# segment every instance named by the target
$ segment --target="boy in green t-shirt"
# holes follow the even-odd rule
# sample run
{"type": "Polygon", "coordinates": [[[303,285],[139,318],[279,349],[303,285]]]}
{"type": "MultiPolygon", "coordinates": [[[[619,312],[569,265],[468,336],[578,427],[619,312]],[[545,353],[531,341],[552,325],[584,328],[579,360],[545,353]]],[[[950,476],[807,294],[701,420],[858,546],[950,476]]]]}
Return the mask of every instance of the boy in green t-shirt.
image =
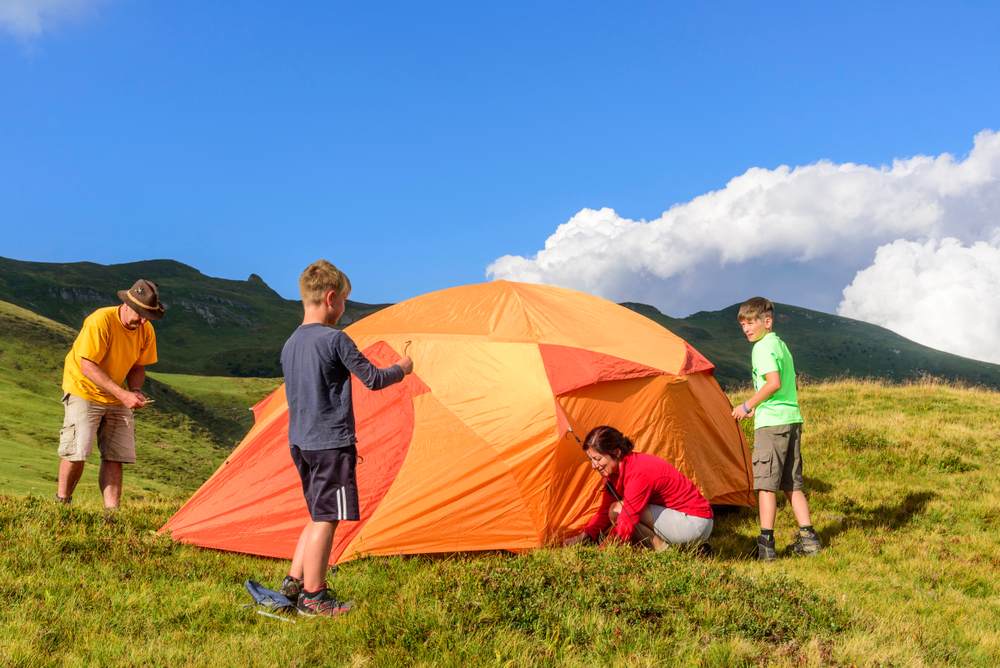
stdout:
{"type": "Polygon", "coordinates": [[[777,508],[776,490],[781,489],[789,500],[799,526],[798,536],[792,547],[793,553],[801,555],[813,555],[821,551],[821,543],[811,524],[809,506],[803,491],[802,458],[800,449],[802,418],[798,405],[795,372],[792,356],[784,342],[773,331],[773,303],[764,298],[754,297],[742,304],[738,313],[738,320],[747,339],[754,343],[752,351],[752,377],[755,393],[732,411],[732,416],[739,420],[754,416],[755,444],[753,454],[754,487],[758,490],[760,534],[757,540],[758,559],[770,561],[777,557],[773,529],[777,508]]]}

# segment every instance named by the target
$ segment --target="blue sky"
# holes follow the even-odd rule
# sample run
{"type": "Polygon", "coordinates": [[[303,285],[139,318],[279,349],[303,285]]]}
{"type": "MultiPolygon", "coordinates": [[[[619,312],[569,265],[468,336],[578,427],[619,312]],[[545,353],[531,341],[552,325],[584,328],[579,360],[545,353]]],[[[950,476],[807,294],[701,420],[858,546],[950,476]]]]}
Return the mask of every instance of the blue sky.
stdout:
{"type": "Polygon", "coordinates": [[[12,0],[0,9],[0,215],[4,230],[0,255],[24,260],[121,262],[161,257],[183,261],[210,275],[242,279],[255,272],[286,297],[295,298],[297,274],[312,260],[323,256],[348,271],[360,302],[399,301],[434,289],[499,277],[567,284],[615,299],[652,302],[673,315],[726,306],[760,291],[796,304],[876,321],[913,337],[907,326],[878,315],[908,305],[888,303],[901,265],[913,269],[912,288],[953,263],[942,259],[947,238],[978,275],[1000,247],[1000,147],[991,131],[1000,130],[1000,7],[992,3],[879,3],[793,4],[610,2],[487,3],[158,3],[133,0],[12,0]],[[859,201],[871,212],[889,191],[902,193],[882,218],[836,217],[859,201]],[[675,236],[685,224],[693,236],[720,234],[724,241],[695,250],[675,236]],[[631,265],[627,245],[658,246],[660,252],[631,265]],[[893,161],[926,156],[924,168],[892,171],[893,161]],[[843,231],[830,248],[816,246],[827,225],[843,231]],[[662,260],[675,247],[691,260],[676,266],[662,260]],[[811,202],[835,202],[835,210],[809,211],[811,202]],[[766,193],[762,200],[746,200],[747,188],[766,193]],[[867,168],[848,178],[844,164],[867,168]],[[899,226],[912,212],[921,222],[899,226]],[[834,169],[809,171],[824,160],[834,169]],[[966,183],[958,195],[945,184],[966,183]]]}

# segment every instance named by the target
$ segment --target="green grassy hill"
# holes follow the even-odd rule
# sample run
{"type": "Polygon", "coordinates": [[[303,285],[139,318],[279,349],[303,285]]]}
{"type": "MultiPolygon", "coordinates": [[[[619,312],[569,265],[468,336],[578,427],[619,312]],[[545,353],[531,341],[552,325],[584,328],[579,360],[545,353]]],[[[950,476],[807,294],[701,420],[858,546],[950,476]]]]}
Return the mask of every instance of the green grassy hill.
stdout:
{"type": "MultiPolygon", "coordinates": [[[[39,263],[0,258],[0,298],[78,330],[86,316],[96,308],[119,303],[116,291],[129,288],[138,277],[148,278],[158,284],[169,314],[156,324],[161,371],[193,374],[271,377],[280,375],[279,353],[281,345],[302,318],[302,304],[281,297],[254,274],[245,281],[227,280],[206,276],[192,267],[170,260],[158,260],[112,265],[89,263],[39,263]]],[[[341,324],[346,325],[383,306],[349,302],[341,324]]]]}
{"type": "MultiPolygon", "coordinates": [[[[74,331],[10,304],[0,305],[0,543],[0,666],[273,665],[731,665],[998,665],[1000,658],[1000,487],[993,464],[1000,455],[1000,392],[935,383],[892,385],[861,381],[804,384],[801,397],[805,419],[805,470],[814,521],[828,548],[812,560],[784,557],[771,565],[745,558],[758,522],[749,509],[718,516],[713,539],[715,558],[586,547],[541,550],[525,555],[492,554],[363,559],[342,566],[332,583],[358,604],[344,620],[286,622],[268,619],[246,610],[242,582],[249,577],[276,584],[286,563],[178,545],[155,531],[221,462],[249,423],[249,408],[278,381],[155,374],[149,390],[159,401],[136,418],[140,463],[127,469],[122,510],[112,522],[104,520],[91,464],[70,508],[53,502],[61,363],[74,331]]],[[[778,514],[778,552],[791,543],[792,515],[787,507],[778,514]]]]}
{"type": "MultiPolygon", "coordinates": [[[[174,261],[158,260],[108,266],[91,263],[52,264],[26,262],[0,258],[0,298],[76,329],[95,307],[117,303],[116,291],[128,287],[140,275],[159,282],[170,315],[156,325],[161,361],[156,370],[184,374],[268,377],[280,375],[279,355],[282,344],[301,319],[301,304],[282,298],[254,274],[245,282],[208,277],[193,268],[174,261]]],[[[844,377],[877,377],[899,382],[927,375],[1000,389],[1000,365],[974,361],[922,346],[878,326],[789,305],[778,305],[777,329],[793,351],[800,376],[817,380],[844,377]]],[[[685,318],[672,318],[645,304],[624,304],[682,336],[717,365],[716,375],[725,388],[749,382],[749,347],[735,322],[736,305],[719,311],[700,312],[685,318]]],[[[344,326],[386,306],[349,302],[340,324],[344,326]]]]}

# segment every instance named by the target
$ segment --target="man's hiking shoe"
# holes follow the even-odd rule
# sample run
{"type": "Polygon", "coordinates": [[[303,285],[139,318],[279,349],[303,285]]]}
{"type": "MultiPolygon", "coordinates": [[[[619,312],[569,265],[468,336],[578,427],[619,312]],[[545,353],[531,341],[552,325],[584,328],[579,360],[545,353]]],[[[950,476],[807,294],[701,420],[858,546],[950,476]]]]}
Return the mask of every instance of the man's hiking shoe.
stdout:
{"type": "Polygon", "coordinates": [[[286,575],[278,591],[293,603],[295,603],[303,590],[303,581],[286,575]]]}
{"type": "Polygon", "coordinates": [[[703,542],[694,548],[694,555],[705,558],[711,558],[714,554],[714,550],[709,543],[703,542]]]}
{"type": "Polygon", "coordinates": [[[804,533],[800,531],[795,541],[791,547],[793,553],[800,556],[813,556],[819,553],[822,548],[821,542],[817,534],[813,532],[809,533],[804,533]]]}
{"type": "Polygon", "coordinates": [[[70,505],[72,501],[72,496],[66,497],[60,497],[57,492],[54,497],[55,501],[60,504],[70,505]]]}
{"type": "Polygon", "coordinates": [[[342,602],[330,596],[328,590],[324,589],[313,597],[303,592],[298,598],[296,607],[300,615],[309,616],[317,616],[336,617],[349,611],[353,606],[352,602],[342,602]]]}
{"type": "Polygon", "coordinates": [[[757,544],[757,558],[761,561],[772,561],[777,558],[777,554],[773,537],[769,540],[762,536],[758,536],[756,546],[757,544]]]}

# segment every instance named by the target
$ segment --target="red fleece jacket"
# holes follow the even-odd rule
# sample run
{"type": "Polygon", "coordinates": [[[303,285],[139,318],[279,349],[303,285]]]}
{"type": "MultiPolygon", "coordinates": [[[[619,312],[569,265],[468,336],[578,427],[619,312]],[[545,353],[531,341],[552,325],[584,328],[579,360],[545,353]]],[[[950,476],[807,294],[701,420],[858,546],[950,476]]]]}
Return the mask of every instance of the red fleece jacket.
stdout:
{"type": "MultiPolygon", "coordinates": [[[[624,542],[631,542],[634,528],[646,506],[650,504],[658,505],[693,516],[705,518],[713,518],[711,506],[695,485],[672,465],[660,458],[649,454],[633,452],[625,456],[619,463],[618,470],[608,480],[623,501],[623,508],[609,537],[616,537],[624,542]]],[[[583,530],[594,541],[611,523],[607,512],[616,500],[602,482],[603,491],[601,505],[597,512],[583,530]]]]}

